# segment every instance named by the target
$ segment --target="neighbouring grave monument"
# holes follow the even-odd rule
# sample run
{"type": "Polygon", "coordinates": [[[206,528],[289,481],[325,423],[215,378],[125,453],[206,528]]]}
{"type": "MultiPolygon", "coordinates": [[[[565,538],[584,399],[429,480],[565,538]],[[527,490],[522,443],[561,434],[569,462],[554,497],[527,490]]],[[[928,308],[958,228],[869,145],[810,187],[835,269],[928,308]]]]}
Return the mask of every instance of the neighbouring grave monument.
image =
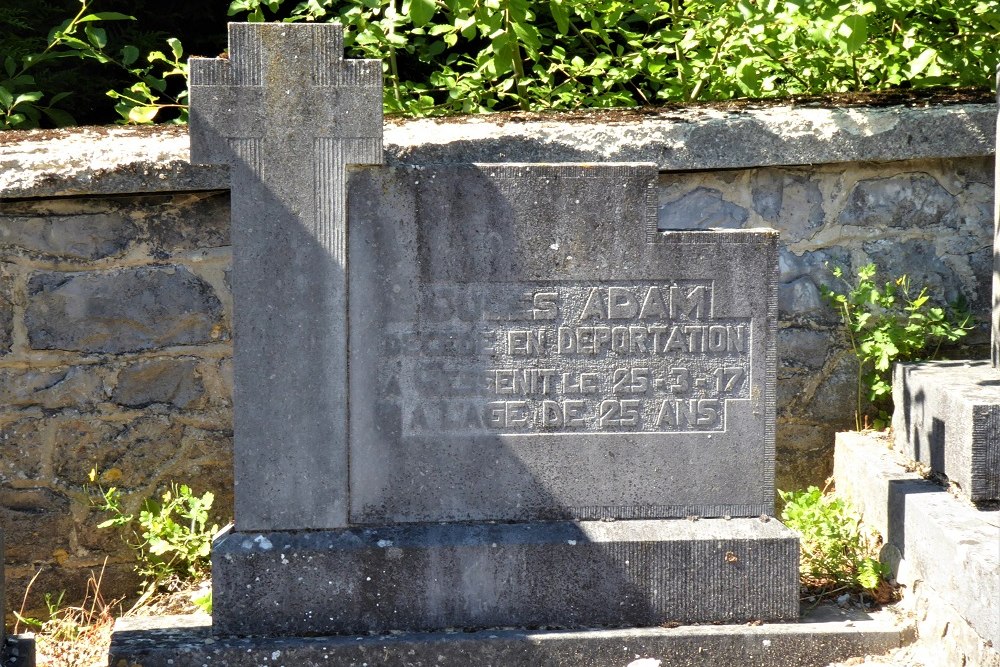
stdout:
{"type": "Polygon", "coordinates": [[[229,163],[232,182],[236,485],[236,527],[216,542],[213,553],[213,631],[221,635],[294,636],[507,627],[560,628],[792,620],[798,617],[798,539],[770,516],[773,511],[777,238],[772,230],[658,232],[652,165],[461,164],[377,166],[381,161],[381,68],[379,62],[343,60],[339,25],[231,24],[229,59],[191,59],[191,160],[229,163]]]}
{"type": "MultiPolygon", "coordinates": [[[[993,253],[994,265],[992,282],[991,359],[983,361],[948,361],[898,365],[894,371],[893,398],[896,408],[893,418],[894,447],[904,455],[929,466],[935,473],[946,476],[966,499],[978,504],[988,506],[1000,503],[1000,198],[995,198],[994,207],[995,224],[993,253]]],[[[1000,189],[1000,171],[995,185],[1000,189]]]]}

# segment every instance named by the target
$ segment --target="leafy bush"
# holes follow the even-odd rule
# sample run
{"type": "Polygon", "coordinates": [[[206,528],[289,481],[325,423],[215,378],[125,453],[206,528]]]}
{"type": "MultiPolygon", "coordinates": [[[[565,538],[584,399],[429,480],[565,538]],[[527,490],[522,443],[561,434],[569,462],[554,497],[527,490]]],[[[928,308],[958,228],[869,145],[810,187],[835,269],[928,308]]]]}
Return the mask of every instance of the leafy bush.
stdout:
{"type": "MultiPolygon", "coordinates": [[[[68,60],[85,61],[119,68],[133,84],[123,91],[108,90],[107,95],[118,100],[115,109],[126,122],[151,123],[162,109],[175,109],[170,122],[186,122],[187,108],[185,104],[187,67],[181,60],[184,51],[178,39],[167,39],[172,56],[168,57],[159,51],[151,51],[145,56],[146,64],[140,64],[141,49],[132,45],[123,46],[117,55],[110,52],[106,23],[133,20],[131,16],[116,12],[89,12],[93,0],[80,0],[79,11],[49,32],[43,48],[31,46],[31,40],[11,42],[7,52],[0,52],[3,71],[0,75],[0,129],[24,129],[38,127],[44,123],[57,126],[76,124],[73,116],[62,106],[74,91],[70,90],[55,91],[46,90],[36,75],[47,66],[64,63],[68,60]],[[180,77],[183,84],[175,94],[168,93],[167,77],[180,77]]],[[[9,10],[0,15],[0,21],[19,26],[24,26],[22,14],[9,10]]]]}
{"type": "Polygon", "coordinates": [[[933,0],[887,0],[883,3],[824,0],[806,3],[799,0],[407,0],[305,0],[284,8],[286,0],[231,0],[229,14],[251,20],[338,20],[347,26],[345,41],[352,56],[385,59],[386,111],[419,115],[521,108],[535,110],[645,105],[673,101],[783,96],[857,90],[948,85],[990,87],[994,65],[1000,58],[1000,12],[995,4],[974,0],[940,3],[933,0]]]}
{"type": "Polygon", "coordinates": [[[786,526],[799,533],[801,542],[800,575],[803,586],[813,594],[827,596],[844,591],[863,592],[878,589],[888,574],[887,568],[874,556],[877,542],[872,535],[862,530],[860,520],[854,516],[846,502],[811,485],[807,490],[791,492],[777,491],[784,504],[780,517],[786,526]]]}
{"type": "Polygon", "coordinates": [[[859,363],[856,378],[856,429],[868,426],[868,416],[864,413],[863,400],[867,399],[879,413],[872,425],[877,429],[885,428],[891,413],[891,368],[897,362],[930,360],[937,358],[941,345],[958,341],[974,328],[964,303],[957,303],[946,309],[932,302],[927,287],[923,287],[915,297],[911,296],[911,285],[907,275],[886,282],[882,288],[875,281],[877,270],[873,263],[859,268],[855,283],[847,280],[841,267],[833,267],[832,274],[841,281],[841,291],[821,285],[822,296],[840,313],[847,337],[859,363]]]}

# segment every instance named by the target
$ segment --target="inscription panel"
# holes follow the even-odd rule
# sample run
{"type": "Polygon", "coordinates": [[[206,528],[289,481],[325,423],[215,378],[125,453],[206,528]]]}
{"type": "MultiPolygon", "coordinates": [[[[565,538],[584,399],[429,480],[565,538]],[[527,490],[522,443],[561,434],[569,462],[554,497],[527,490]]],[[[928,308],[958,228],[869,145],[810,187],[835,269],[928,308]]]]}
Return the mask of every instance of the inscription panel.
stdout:
{"type": "Polygon", "coordinates": [[[432,283],[418,289],[417,321],[387,321],[378,374],[384,381],[383,401],[399,407],[404,436],[494,434],[663,433],[726,431],[726,408],[731,401],[749,399],[751,378],[749,358],[751,330],[749,318],[713,318],[713,281],[665,280],[636,283],[432,283]]]}
{"type": "Polygon", "coordinates": [[[351,523],[365,523],[760,515],[773,510],[774,374],[776,319],[776,234],[768,231],[656,232],[655,169],[644,165],[421,165],[354,171],[349,182],[349,414],[351,523]]]}

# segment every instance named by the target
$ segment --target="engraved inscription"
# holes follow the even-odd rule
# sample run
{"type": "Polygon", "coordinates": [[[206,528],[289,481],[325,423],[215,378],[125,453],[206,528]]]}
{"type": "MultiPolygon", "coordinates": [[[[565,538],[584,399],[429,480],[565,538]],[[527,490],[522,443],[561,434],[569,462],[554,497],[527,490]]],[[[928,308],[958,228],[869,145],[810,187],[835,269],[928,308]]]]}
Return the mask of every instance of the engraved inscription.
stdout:
{"type": "Polygon", "coordinates": [[[383,337],[380,368],[381,409],[399,415],[403,435],[514,434],[604,432],[664,433],[725,431],[727,403],[750,399],[751,320],[715,316],[712,280],[645,281],[641,284],[605,283],[434,283],[421,285],[413,302],[395,304],[383,337]]]}

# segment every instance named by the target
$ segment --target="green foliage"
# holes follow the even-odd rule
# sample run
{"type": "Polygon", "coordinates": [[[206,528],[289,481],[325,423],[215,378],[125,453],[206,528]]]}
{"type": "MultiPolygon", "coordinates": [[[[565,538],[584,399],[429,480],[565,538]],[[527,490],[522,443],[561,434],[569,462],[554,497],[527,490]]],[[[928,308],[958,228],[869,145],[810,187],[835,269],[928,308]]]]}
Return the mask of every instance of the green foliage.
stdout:
{"type": "Polygon", "coordinates": [[[253,22],[279,18],[290,21],[338,20],[347,27],[345,41],[351,56],[384,59],[386,111],[417,115],[476,112],[514,108],[537,110],[645,105],[671,101],[783,96],[857,90],[948,85],[990,87],[993,65],[1000,57],[1000,7],[984,0],[887,0],[881,3],[833,0],[806,3],[799,0],[305,0],[293,4],[285,0],[230,0],[230,14],[253,22]]]}
{"type": "Polygon", "coordinates": [[[858,592],[875,590],[888,574],[888,570],[873,554],[876,543],[871,534],[866,534],[846,502],[812,485],[806,491],[778,492],[784,506],[780,516],[784,524],[801,535],[800,575],[803,586],[822,596],[846,590],[858,592]]]}
{"type": "MultiPolygon", "coordinates": [[[[131,16],[115,12],[88,12],[93,0],[80,0],[80,8],[76,15],[50,30],[43,49],[33,51],[29,41],[16,42],[19,46],[0,53],[3,71],[0,75],[0,129],[24,129],[38,127],[44,122],[56,126],[72,125],[76,121],[61,105],[73,92],[68,90],[56,92],[44,90],[36,76],[40,69],[70,60],[87,61],[119,68],[137,82],[124,92],[109,91],[108,95],[118,100],[116,110],[128,122],[152,122],[161,109],[172,108],[179,110],[171,122],[186,122],[185,89],[173,97],[167,94],[166,77],[177,76],[186,80],[186,64],[180,61],[183,51],[178,40],[169,40],[173,56],[168,58],[156,50],[146,56],[147,65],[136,66],[140,52],[136,46],[126,45],[116,56],[108,50],[109,39],[105,24],[109,22],[134,20],[131,16]]],[[[0,15],[0,21],[15,25],[24,25],[22,14],[10,11],[0,15]]]]}
{"type": "Polygon", "coordinates": [[[855,282],[846,280],[842,267],[833,267],[832,274],[841,281],[842,292],[828,286],[821,286],[822,295],[840,313],[847,336],[858,362],[856,424],[859,431],[869,418],[863,411],[863,400],[867,400],[879,412],[873,426],[879,430],[887,425],[891,407],[891,371],[893,363],[936,359],[942,344],[960,341],[974,326],[963,302],[944,308],[933,303],[925,286],[914,298],[908,276],[904,275],[881,286],[876,281],[877,266],[870,264],[859,268],[855,282]]]}
{"type": "Polygon", "coordinates": [[[139,50],[133,46],[127,46],[122,49],[121,63],[137,81],[125,91],[108,90],[107,95],[117,100],[115,110],[121,118],[120,122],[140,124],[150,124],[155,121],[160,111],[170,108],[177,109],[177,114],[168,122],[176,124],[186,123],[188,118],[188,108],[186,102],[188,92],[186,87],[188,72],[187,62],[183,59],[183,46],[177,38],[168,38],[167,43],[171,51],[169,56],[160,51],[151,51],[146,55],[146,66],[134,66],[139,59],[139,50]],[[167,77],[179,77],[185,85],[176,95],[171,97],[167,91],[167,77]]]}
{"type": "MultiPolygon", "coordinates": [[[[99,528],[131,529],[137,541],[129,544],[135,549],[138,561],[137,571],[144,579],[144,592],[151,592],[175,579],[185,581],[205,578],[210,570],[210,554],[212,539],[218,529],[217,525],[208,526],[209,513],[215,497],[210,491],[197,497],[187,485],[172,484],[159,500],[149,499],[145,501],[137,517],[123,509],[121,491],[114,487],[105,490],[98,487],[98,497],[94,504],[99,510],[110,514],[111,518],[99,524],[99,528]]],[[[96,471],[91,471],[91,480],[96,479],[96,471]]]]}

